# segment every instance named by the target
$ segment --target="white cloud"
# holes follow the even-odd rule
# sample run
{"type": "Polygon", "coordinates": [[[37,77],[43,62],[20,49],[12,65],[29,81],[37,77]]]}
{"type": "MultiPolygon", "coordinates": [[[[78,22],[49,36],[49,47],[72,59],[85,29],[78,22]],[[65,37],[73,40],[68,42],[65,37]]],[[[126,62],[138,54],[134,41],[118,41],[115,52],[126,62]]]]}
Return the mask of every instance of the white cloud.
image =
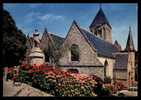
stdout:
{"type": "Polygon", "coordinates": [[[25,16],[26,21],[25,19],[25,23],[39,22],[43,23],[46,22],[51,22],[51,23],[55,21],[57,22],[60,21],[64,21],[65,17],[63,16],[51,14],[45,14],[43,15],[39,12],[32,12],[28,14],[25,16]]]}
{"type": "Polygon", "coordinates": [[[51,21],[60,20],[64,20],[64,16],[57,15],[51,14],[46,14],[42,16],[37,17],[41,20],[44,21],[51,21]]]}
{"type": "Polygon", "coordinates": [[[25,22],[28,23],[32,23],[33,21],[37,21],[39,16],[41,16],[41,13],[37,12],[31,12],[27,14],[24,19],[26,19],[25,22]]]}

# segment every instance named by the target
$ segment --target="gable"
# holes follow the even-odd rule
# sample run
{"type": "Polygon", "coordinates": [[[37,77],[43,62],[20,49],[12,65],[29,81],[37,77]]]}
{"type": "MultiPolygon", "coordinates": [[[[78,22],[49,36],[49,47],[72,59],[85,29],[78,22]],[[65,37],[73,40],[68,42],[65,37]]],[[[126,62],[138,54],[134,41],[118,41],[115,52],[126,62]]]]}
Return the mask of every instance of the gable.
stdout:
{"type": "Polygon", "coordinates": [[[69,64],[74,65],[72,64],[77,65],[85,65],[83,66],[88,65],[99,66],[103,66],[101,62],[97,59],[97,54],[94,49],[92,46],[91,48],[91,46],[83,35],[80,31],[76,24],[72,24],[72,25],[66,37],[62,46],[62,48],[66,50],[67,51],[63,51],[64,55],[63,53],[62,62],[62,64],[67,64],[71,65],[69,64]],[[75,44],[79,46],[80,52],[80,62],[73,62],[68,58],[70,58],[70,54],[69,51],[72,44],[75,44]],[[66,61],[63,60],[68,60],[66,61]]]}

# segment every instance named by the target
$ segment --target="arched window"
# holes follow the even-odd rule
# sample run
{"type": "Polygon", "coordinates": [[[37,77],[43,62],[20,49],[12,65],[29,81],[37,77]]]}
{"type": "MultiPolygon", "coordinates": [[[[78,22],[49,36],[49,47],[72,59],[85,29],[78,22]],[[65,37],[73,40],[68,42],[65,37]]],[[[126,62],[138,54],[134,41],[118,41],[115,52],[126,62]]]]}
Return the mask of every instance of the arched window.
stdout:
{"type": "Polygon", "coordinates": [[[105,66],[109,65],[108,64],[108,61],[106,59],[104,65],[105,66]]]}
{"type": "Polygon", "coordinates": [[[104,76],[107,77],[106,73],[107,65],[108,67],[108,62],[109,61],[105,60],[104,65],[104,76]]]}
{"type": "Polygon", "coordinates": [[[79,61],[79,49],[78,45],[74,44],[72,44],[71,49],[71,61],[79,61]]]}

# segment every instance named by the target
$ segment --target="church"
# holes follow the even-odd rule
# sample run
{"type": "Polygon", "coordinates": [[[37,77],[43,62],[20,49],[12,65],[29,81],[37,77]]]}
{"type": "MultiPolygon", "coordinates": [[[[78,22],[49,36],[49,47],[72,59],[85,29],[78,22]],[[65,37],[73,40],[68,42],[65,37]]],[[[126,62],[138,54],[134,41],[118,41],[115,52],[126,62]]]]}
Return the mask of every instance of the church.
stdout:
{"type": "MultiPolygon", "coordinates": [[[[41,47],[43,51],[47,50],[48,54],[46,57],[46,61],[52,63],[56,57],[54,53],[58,52],[62,52],[61,53],[58,60],[57,61],[57,66],[64,70],[69,70],[73,69],[78,70],[79,73],[82,73],[91,75],[95,75],[99,77],[104,80],[105,77],[109,77],[113,80],[119,80],[124,81],[127,86],[131,86],[133,83],[135,79],[135,50],[132,35],[131,27],[129,27],[129,33],[126,45],[125,49],[122,50],[121,46],[120,45],[117,40],[113,43],[112,40],[112,27],[106,17],[102,8],[100,8],[94,19],[90,25],[88,30],[83,29],[75,20],[72,23],[66,37],[62,38],[48,32],[46,28],[41,38],[41,42],[40,47],[41,47]]],[[[32,41],[32,37],[27,37],[27,48],[28,46],[27,53],[32,47],[31,48],[32,41]]]]}

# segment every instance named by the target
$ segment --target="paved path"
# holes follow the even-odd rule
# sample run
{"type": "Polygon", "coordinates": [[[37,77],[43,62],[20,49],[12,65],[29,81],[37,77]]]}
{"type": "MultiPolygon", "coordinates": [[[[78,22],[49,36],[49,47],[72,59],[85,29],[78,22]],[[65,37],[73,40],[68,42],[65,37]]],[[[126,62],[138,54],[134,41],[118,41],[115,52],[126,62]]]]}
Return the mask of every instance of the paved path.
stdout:
{"type": "Polygon", "coordinates": [[[34,88],[26,84],[23,84],[22,82],[22,84],[18,86],[14,86],[12,81],[10,80],[8,81],[3,81],[3,96],[53,96],[51,95],[50,95],[44,92],[34,88]]]}

